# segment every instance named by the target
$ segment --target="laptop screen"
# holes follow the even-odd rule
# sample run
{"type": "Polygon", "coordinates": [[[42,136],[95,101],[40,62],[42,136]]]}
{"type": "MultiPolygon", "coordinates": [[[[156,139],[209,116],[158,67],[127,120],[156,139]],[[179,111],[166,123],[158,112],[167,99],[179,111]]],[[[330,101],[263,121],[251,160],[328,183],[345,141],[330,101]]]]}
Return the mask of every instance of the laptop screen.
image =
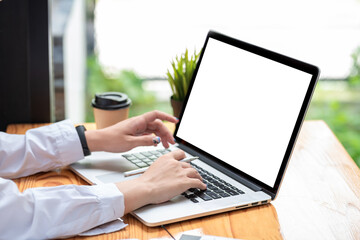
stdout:
{"type": "Polygon", "coordinates": [[[183,140],[271,187],[274,186],[297,120],[313,75],[223,42],[213,38],[209,38],[198,69],[197,74],[188,98],[187,103],[175,136],[183,140]]]}

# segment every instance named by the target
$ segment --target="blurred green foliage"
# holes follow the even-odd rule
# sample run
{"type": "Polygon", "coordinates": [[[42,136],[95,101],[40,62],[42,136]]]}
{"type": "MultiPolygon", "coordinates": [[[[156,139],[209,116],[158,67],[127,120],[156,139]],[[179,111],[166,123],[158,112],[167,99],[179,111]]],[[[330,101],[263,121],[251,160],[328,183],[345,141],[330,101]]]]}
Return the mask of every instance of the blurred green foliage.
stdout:
{"type": "Polygon", "coordinates": [[[353,63],[349,77],[343,81],[319,81],[314,94],[306,119],[323,119],[329,126],[338,138],[355,162],[360,168],[360,47],[352,54],[353,63]]]}
{"type": "Polygon", "coordinates": [[[87,80],[86,107],[86,122],[94,122],[93,112],[91,104],[91,100],[95,97],[95,93],[110,92],[120,92],[124,93],[128,95],[132,101],[130,109],[129,117],[138,115],[148,111],[154,110],[156,99],[155,94],[145,91],[142,86],[143,82],[141,78],[133,71],[128,70],[124,70],[118,73],[112,74],[107,74],[99,63],[96,56],[88,57],[87,64],[88,75],[87,76],[87,80]]]}

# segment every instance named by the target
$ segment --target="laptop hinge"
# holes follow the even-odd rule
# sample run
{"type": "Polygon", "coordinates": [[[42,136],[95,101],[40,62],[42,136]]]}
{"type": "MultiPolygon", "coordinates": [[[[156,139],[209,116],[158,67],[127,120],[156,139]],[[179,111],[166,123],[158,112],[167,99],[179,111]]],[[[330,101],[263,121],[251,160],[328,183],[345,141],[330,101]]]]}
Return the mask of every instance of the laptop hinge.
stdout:
{"type": "Polygon", "coordinates": [[[206,156],[182,144],[179,144],[178,147],[183,150],[194,156],[199,156],[201,160],[202,161],[213,167],[218,170],[230,177],[246,186],[254,191],[262,191],[263,189],[257,185],[251,182],[243,177],[236,174],[218,163],[217,163],[206,156]]]}

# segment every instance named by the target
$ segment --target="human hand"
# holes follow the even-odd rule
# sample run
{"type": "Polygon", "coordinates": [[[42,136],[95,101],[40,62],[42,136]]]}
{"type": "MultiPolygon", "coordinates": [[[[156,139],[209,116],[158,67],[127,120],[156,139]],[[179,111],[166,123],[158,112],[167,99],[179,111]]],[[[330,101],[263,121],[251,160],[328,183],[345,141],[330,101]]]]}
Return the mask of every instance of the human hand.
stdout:
{"type": "Polygon", "coordinates": [[[169,148],[169,143],[173,144],[175,143],[172,135],[168,128],[163,124],[162,120],[165,120],[174,123],[178,121],[176,118],[168,114],[158,111],[152,111],[139,116],[127,119],[107,128],[96,130],[90,130],[85,132],[87,143],[90,151],[92,151],[124,152],[138,146],[144,146],[157,145],[153,142],[154,134],[160,138],[162,143],[165,148],[169,148]]]}
{"type": "Polygon", "coordinates": [[[162,156],[153,163],[145,173],[138,178],[116,184],[119,190],[124,194],[125,204],[125,214],[143,206],[149,204],[158,204],[167,201],[191,188],[197,188],[205,190],[207,186],[203,183],[200,174],[188,163],[178,161],[185,158],[185,153],[179,149],[162,156]]]}

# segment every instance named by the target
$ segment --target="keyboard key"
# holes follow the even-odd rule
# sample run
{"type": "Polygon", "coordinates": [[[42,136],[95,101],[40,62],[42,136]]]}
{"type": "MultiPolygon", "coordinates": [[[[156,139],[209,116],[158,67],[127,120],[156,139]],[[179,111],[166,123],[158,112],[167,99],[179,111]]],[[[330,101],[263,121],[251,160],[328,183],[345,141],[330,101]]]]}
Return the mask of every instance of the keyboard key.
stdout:
{"type": "Polygon", "coordinates": [[[217,199],[222,198],[217,194],[215,193],[210,191],[206,191],[206,194],[212,198],[215,199],[217,199]]]}
{"type": "Polygon", "coordinates": [[[210,181],[212,179],[208,176],[204,175],[203,177],[202,175],[202,178],[208,181],[210,181]]]}
{"type": "Polygon", "coordinates": [[[158,149],[160,150],[156,150],[162,154],[166,154],[167,152],[167,151],[163,149],[158,149]]]}
{"type": "Polygon", "coordinates": [[[198,197],[194,194],[186,194],[185,197],[189,199],[198,197]]]}
{"type": "Polygon", "coordinates": [[[202,190],[198,189],[194,189],[193,192],[195,194],[197,194],[203,192],[202,190]]]}
{"type": "Polygon", "coordinates": [[[240,194],[244,194],[245,193],[241,190],[233,186],[231,189],[236,192],[240,194]]]}
{"type": "Polygon", "coordinates": [[[153,155],[152,153],[148,152],[142,152],[140,153],[146,157],[149,157],[153,155]]]}
{"type": "Polygon", "coordinates": [[[200,193],[196,193],[196,195],[205,201],[213,200],[212,199],[212,198],[204,193],[205,192],[198,192],[200,193]]]}
{"type": "Polygon", "coordinates": [[[208,181],[212,183],[216,183],[218,182],[214,179],[212,178],[211,177],[208,181]]]}
{"type": "Polygon", "coordinates": [[[229,194],[235,196],[233,195],[238,195],[240,194],[235,191],[231,190],[227,191],[226,190],[227,194],[228,192],[229,194]]]}
{"type": "Polygon", "coordinates": [[[230,195],[230,194],[223,192],[219,193],[218,194],[222,197],[229,197],[230,195]]]}
{"type": "Polygon", "coordinates": [[[131,155],[132,156],[124,157],[128,160],[131,161],[137,159],[136,157],[131,155]]]}
{"type": "Polygon", "coordinates": [[[139,162],[141,163],[136,163],[136,165],[140,168],[146,167],[149,165],[143,162],[139,162]]]}
{"type": "Polygon", "coordinates": [[[211,184],[210,184],[206,186],[208,187],[207,188],[212,190],[219,189],[217,187],[211,184]]]}
{"type": "Polygon", "coordinates": [[[141,159],[145,159],[146,157],[139,153],[135,153],[133,154],[136,158],[141,159]]]}
{"type": "Polygon", "coordinates": [[[190,200],[195,203],[196,203],[200,202],[195,198],[191,198],[190,200]]]}
{"type": "Polygon", "coordinates": [[[221,191],[223,190],[217,188],[217,189],[212,190],[215,191],[213,192],[220,194],[218,193],[223,193],[225,191],[221,191]]]}
{"type": "Polygon", "coordinates": [[[138,159],[134,159],[136,160],[131,160],[131,162],[136,164],[137,163],[141,163],[142,161],[138,159]]]}
{"type": "Polygon", "coordinates": [[[241,191],[243,190],[237,189],[236,193],[237,192],[241,194],[245,194],[245,192],[241,191]]]}
{"type": "Polygon", "coordinates": [[[207,181],[208,180],[203,179],[203,183],[207,185],[211,184],[207,181]]]}
{"type": "MultiPolygon", "coordinates": [[[[226,185],[221,184],[217,185],[220,189],[225,190],[226,190],[227,187],[225,186],[226,185]]],[[[216,185],[216,184],[215,183],[215,185],[216,185]]]]}
{"type": "Polygon", "coordinates": [[[157,157],[153,155],[148,157],[148,158],[152,160],[155,160],[159,157],[157,157]]]}
{"type": "Polygon", "coordinates": [[[222,180],[219,178],[220,177],[214,176],[214,180],[215,179],[218,181],[222,180]]]}

